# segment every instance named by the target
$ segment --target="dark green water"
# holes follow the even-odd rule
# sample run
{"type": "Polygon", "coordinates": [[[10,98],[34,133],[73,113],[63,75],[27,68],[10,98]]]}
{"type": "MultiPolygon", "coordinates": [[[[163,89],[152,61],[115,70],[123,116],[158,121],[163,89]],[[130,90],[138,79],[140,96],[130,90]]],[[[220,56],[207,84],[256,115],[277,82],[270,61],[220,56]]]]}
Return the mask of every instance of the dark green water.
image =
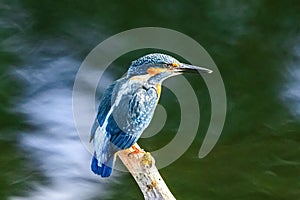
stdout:
{"type": "MultiPolygon", "coordinates": [[[[202,160],[197,155],[210,119],[209,96],[203,80],[196,76],[186,76],[194,87],[200,101],[201,121],[197,137],[186,153],[170,166],[161,170],[162,175],[177,199],[299,199],[300,193],[300,21],[300,5],[298,1],[200,1],[178,2],[167,1],[147,2],[135,1],[115,3],[102,1],[41,1],[33,0],[21,1],[1,0],[0,5],[0,141],[1,148],[0,161],[0,199],[142,199],[141,194],[129,174],[116,173],[114,177],[104,181],[89,172],[90,156],[79,141],[73,124],[71,95],[75,74],[86,55],[98,44],[110,36],[132,28],[150,26],[169,28],[179,31],[193,38],[207,50],[216,63],[222,75],[226,89],[228,105],[226,123],[219,142],[210,154],[202,160]]],[[[142,139],[139,143],[147,150],[154,150],[163,146],[172,139],[179,119],[171,116],[161,133],[150,139],[142,139]]],[[[120,77],[136,54],[144,54],[140,50],[117,60],[111,71],[107,72],[107,82],[120,77]]],[[[171,93],[165,90],[162,95],[161,103],[172,116],[178,116],[178,110],[173,109],[177,104],[171,93]]]]}

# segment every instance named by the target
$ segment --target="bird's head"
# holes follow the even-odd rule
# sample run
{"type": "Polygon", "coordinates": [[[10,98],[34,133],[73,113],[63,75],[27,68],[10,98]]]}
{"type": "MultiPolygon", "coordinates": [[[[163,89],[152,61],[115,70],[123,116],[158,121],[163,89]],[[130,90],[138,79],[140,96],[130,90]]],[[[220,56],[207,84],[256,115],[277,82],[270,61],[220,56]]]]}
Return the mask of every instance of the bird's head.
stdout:
{"type": "Polygon", "coordinates": [[[212,73],[212,70],[205,68],[182,63],[170,56],[165,54],[157,53],[149,54],[139,58],[137,60],[133,61],[127,73],[127,77],[133,79],[145,80],[153,84],[160,83],[164,80],[170,77],[181,74],[186,73],[193,73],[197,72],[204,73],[212,73]]]}

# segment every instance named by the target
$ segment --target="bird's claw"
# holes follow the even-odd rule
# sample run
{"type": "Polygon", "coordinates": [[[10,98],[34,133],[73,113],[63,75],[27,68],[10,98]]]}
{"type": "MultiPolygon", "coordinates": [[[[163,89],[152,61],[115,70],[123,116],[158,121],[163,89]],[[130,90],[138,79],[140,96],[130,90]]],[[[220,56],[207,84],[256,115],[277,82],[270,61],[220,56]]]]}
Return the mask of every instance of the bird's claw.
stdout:
{"type": "Polygon", "coordinates": [[[137,148],[134,144],[131,148],[134,150],[127,155],[130,156],[137,154],[144,153],[142,154],[146,153],[143,149],[137,148]]]}

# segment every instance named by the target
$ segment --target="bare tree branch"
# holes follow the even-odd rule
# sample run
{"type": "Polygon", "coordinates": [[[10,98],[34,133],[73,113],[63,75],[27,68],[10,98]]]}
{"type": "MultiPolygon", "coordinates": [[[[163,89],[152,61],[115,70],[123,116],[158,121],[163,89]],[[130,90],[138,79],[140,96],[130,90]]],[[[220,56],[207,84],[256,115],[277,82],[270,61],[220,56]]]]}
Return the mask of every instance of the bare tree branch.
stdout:
{"type": "Polygon", "coordinates": [[[175,198],[170,191],[159,173],[155,165],[155,159],[151,156],[149,152],[145,152],[144,150],[140,148],[138,144],[135,144],[134,146],[128,149],[123,150],[118,153],[119,157],[123,163],[132,175],[140,188],[146,200],[156,200],[160,199],[165,200],[175,200],[175,198]]]}

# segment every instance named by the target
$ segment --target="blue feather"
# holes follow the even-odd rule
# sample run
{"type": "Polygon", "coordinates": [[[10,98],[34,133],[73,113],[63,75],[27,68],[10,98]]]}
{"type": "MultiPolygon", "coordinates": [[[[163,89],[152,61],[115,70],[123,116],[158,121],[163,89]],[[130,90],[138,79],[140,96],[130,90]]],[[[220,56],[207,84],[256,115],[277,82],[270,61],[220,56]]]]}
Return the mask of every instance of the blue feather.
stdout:
{"type": "Polygon", "coordinates": [[[122,132],[121,132],[117,134],[116,134],[111,137],[111,142],[116,146],[121,149],[125,149],[130,147],[136,142],[137,138],[136,136],[122,132]]]}
{"type": "Polygon", "coordinates": [[[112,114],[111,114],[108,119],[106,129],[107,133],[108,133],[112,135],[118,134],[118,133],[122,132],[121,130],[114,119],[112,114]]]}
{"type": "Polygon", "coordinates": [[[97,118],[100,126],[102,126],[110,109],[111,109],[111,99],[113,90],[116,84],[116,82],[113,82],[108,88],[103,95],[103,97],[98,108],[98,111],[97,118]]]}
{"type": "Polygon", "coordinates": [[[96,174],[101,176],[102,177],[108,177],[110,176],[112,172],[112,168],[102,163],[101,164],[101,168],[98,164],[98,161],[95,156],[93,156],[91,166],[91,170],[96,174]]]}

